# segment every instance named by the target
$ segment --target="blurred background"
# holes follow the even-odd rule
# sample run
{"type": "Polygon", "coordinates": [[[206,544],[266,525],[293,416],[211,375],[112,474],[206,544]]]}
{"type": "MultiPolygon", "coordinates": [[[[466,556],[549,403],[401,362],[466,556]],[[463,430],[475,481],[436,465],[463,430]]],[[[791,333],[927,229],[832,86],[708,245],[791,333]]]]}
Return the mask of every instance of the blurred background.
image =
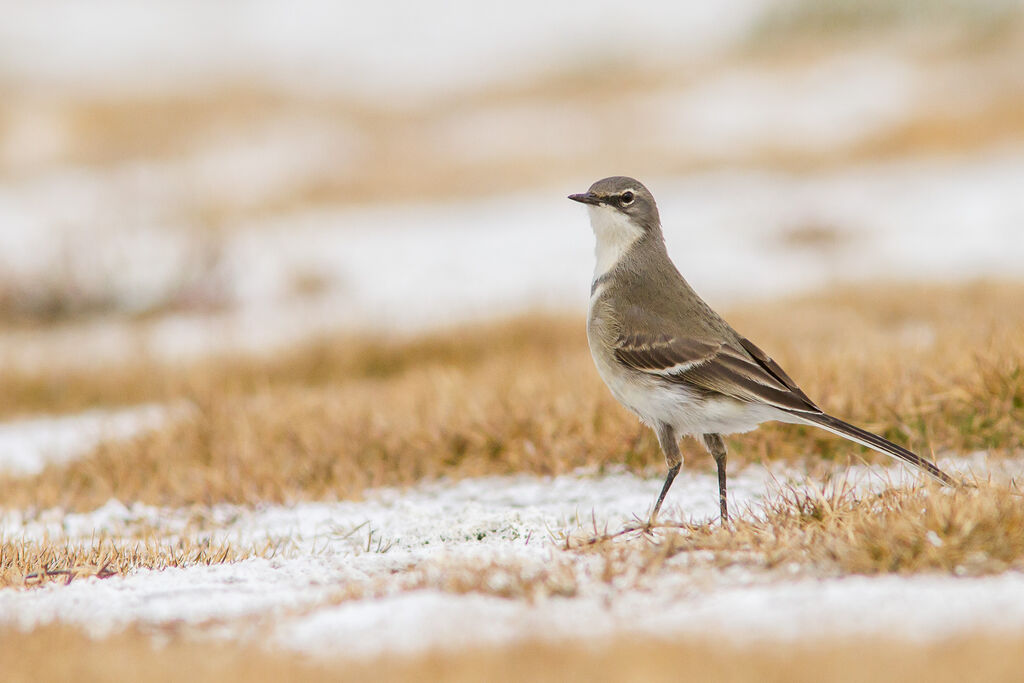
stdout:
{"type": "Polygon", "coordinates": [[[90,364],[134,354],[174,358],[234,349],[263,350],[334,330],[412,331],[537,309],[584,313],[592,265],[592,237],[584,210],[564,198],[606,175],[634,175],[650,186],[661,205],[670,252],[689,281],[716,306],[844,283],[1021,277],[1024,269],[1024,3],[1008,0],[727,0],[718,3],[521,1],[498,8],[483,3],[355,2],[54,0],[2,1],[0,14],[0,364],[90,364]]]}

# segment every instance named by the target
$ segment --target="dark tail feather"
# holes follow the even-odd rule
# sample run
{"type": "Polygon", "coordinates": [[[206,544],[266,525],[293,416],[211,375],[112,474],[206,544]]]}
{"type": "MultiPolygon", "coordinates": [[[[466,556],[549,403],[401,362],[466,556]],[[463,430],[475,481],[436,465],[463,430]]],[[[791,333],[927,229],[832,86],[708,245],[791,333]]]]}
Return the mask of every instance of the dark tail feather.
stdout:
{"type": "Polygon", "coordinates": [[[958,483],[930,462],[912,452],[897,445],[877,435],[859,428],[826,414],[793,413],[798,417],[837,435],[887,455],[894,457],[917,467],[945,485],[954,486],[958,483]]]}

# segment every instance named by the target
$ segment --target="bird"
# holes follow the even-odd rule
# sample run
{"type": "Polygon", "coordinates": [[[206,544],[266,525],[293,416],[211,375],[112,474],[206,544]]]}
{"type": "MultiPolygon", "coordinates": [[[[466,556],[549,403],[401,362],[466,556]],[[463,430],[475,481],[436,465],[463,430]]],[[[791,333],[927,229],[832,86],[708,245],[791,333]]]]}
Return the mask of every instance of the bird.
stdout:
{"type": "Polygon", "coordinates": [[[947,486],[956,482],[933,463],[900,446],[822,411],[773,359],[747,338],[738,333],[696,293],[676,268],[668,254],[655,199],[643,184],[631,177],[615,176],[595,181],[586,192],[567,197],[587,206],[595,240],[595,263],[587,321],[587,339],[596,370],[614,397],[655,432],[669,470],[648,522],[653,524],[682,463],[679,442],[687,434],[701,440],[717,465],[721,524],[728,524],[726,449],[723,435],[747,432],[768,421],[812,425],[912,465],[947,486]]]}

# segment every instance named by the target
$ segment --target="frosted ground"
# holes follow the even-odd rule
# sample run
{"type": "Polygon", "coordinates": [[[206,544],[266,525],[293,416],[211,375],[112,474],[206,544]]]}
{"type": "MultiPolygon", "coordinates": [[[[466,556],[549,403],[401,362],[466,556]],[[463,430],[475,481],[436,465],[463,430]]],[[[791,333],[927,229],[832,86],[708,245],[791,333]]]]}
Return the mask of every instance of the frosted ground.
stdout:
{"type": "MultiPolygon", "coordinates": [[[[171,358],[235,350],[269,351],[329,330],[415,331],[542,308],[580,317],[589,289],[593,245],[584,210],[563,198],[609,172],[638,172],[585,157],[598,141],[617,135],[620,120],[644,120],[636,145],[703,165],[643,175],[659,199],[670,251],[685,276],[717,307],[843,283],[1020,277],[1024,260],[1024,154],[1019,137],[958,150],[828,162],[810,172],[745,157],[752,149],[827,156],[868,142],[937,111],[965,116],[1023,87],[1019,59],[933,60],[885,44],[783,66],[729,61],[772,0],[656,5],[662,17],[655,31],[609,3],[519,2],[513,15],[498,16],[479,3],[446,3],[424,23],[421,3],[363,3],[359,32],[340,3],[313,2],[299,18],[290,2],[261,2],[242,19],[228,7],[209,3],[0,2],[0,118],[8,134],[0,141],[0,283],[33,292],[49,287],[112,303],[113,314],[0,334],[0,368],[111,363],[134,353],[171,358]],[[378,106],[426,106],[435,100],[594,67],[607,58],[650,70],[679,69],[687,78],[605,103],[533,100],[510,107],[482,98],[428,128],[427,153],[470,165],[526,160],[525,169],[564,157],[585,159],[557,182],[466,198],[291,206],[268,212],[260,204],[325,176],[356,177],[377,151],[357,125],[307,113],[268,122],[249,137],[230,126],[173,157],[76,164],[65,159],[75,146],[72,107],[97,98],[191,97],[240,84],[287,97],[353,100],[378,106]],[[241,216],[211,236],[195,226],[196,216],[219,201],[241,216]],[[202,311],[160,306],[180,299],[212,304],[202,311]],[[594,122],[593,109],[605,107],[611,127],[594,122]]],[[[1018,572],[978,579],[941,576],[819,577],[742,566],[632,576],[609,586],[597,560],[563,552],[564,539],[621,529],[647,514],[662,478],[618,472],[432,482],[409,489],[368,491],[363,502],[163,510],[117,499],[84,515],[57,510],[6,510],[0,514],[0,536],[68,540],[198,537],[275,549],[273,557],[0,592],[0,621],[28,628],[55,620],[79,624],[98,635],[130,626],[184,626],[204,635],[245,637],[316,653],[365,655],[546,637],[717,634],[741,640],[898,632],[920,641],[983,631],[1024,632],[1024,580],[1018,572]],[[445,574],[494,561],[493,592],[515,585],[517,576],[545,575],[554,595],[521,600],[438,590],[445,574]]],[[[58,417],[38,416],[0,424],[0,470],[25,473],[84,456],[102,439],[126,438],[175,417],[166,405],[58,417]]],[[[717,509],[715,480],[691,469],[680,476],[667,502],[666,517],[713,523],[717,509]]],[[[800,471],[748,467],[730,479],[733,506],[756,508],[790,484],[813,490],[800,471]]],[[[849,467],[836,471],[864,489],[911,480],[903,469],[849,467]]],[[[991,471],[981,454],[944,454],[940,464],[951,470],[991,471]]],[[[637,18],[656,3],[630,3],[637,18]]],[[[998,476],[1020,476],[1012,460],[998,476]]]]}
{"type": "MultiPolygon", "coordinates": [[[[117,357],[140,348],[161,357],[192,356],[220,350],[273,348],[323,332],[360,328],[412,331],[543,308],[579,315],[584,311],[591,273],[593,241],[585,211],[554,190],[456,202],[347,209],[318,209],[261,220],[224,238],[217,276],[233,304],[227,311],[211,315],[169,314],[141,324],[115,321],[58,327],[47,333],[33,332],[32,344],[16,332],[0,337],[0,357],[19,364],[117,357]],[[304,274],[319,277],[324,289],[314,297],[295,296],[292,283],[304,274]]],[[[726,171],[647,180],[659,198],[669,250],[684,275],[715,306],[808,291],[824,285],[884,280],[962,280],[1019,276],[1024,258],[1024,196],[1024,152],[1000,149],[967,159],[921,159],[845,168],[809,177],[775,172],[726,171]],[[810,229],[811,241],[800,239],[810,229]]],[[[141,296],[162,297],[191,262],[193,245],[187,232],[156,228],[96,241],[57,232],[64,223],[41,206],[18,207],[24,196],[0,194],[0,240],[22,247],[21,273],[61,273],[68,243],[93,266],[82,271],[80,288],[97,288],[123,299],[129,311],[141,296]]],[[[102,206],[94,219],[99,222],[114,209],[102,206]]],[[[20,252],[13,247],[4,251],[8,260],[20,252]]],[[[586,189],[567,184],[564,193],[586,189]]]]}
{"type": "Polygon", "coordinates": [[[610,43],[616,57],[660,54],[662,59],[709,59],[747,33],[771,0],[728,0],[713,7],[646,0],[634,3],[625,17],[615,2],[553,3],[536,0],[519,1],[512,12],[462,0],[428,5],[407,0],[355,5],[320,0],[304,4],[300,14],[293,4],[279,0],[251,4],[246,11],[197,1],[151,3],[145,7],[122,0],[101,0],[86,6],[60,0],[46,0],[38,3],[0,2],[7,19],[0,28],[0,63],[7,65],[7,80],[70,90],[126,93],[207,87],[225,82],[268,82],[287,89],[357,93],[369,99],[426,98],[440,91],[470,88],[608,54],[610,43]],[[62,21],[51,20],[58,10],[62,21]],[[655,12],[658,22],[647,20],[655,12]]]}
{"type": "MultiPolygon", "coordinates": [[[[0,34],[0,120],[0,287],[19,291],[26,300],[60,294],[127,314],[150,313],[142,325],[115,317],[55,328],[30,340],[16,332],[0,336],[0,362],[22,363],[112,357],[139,350],[162,356],[203,354],[217,347],[255,349],[279,346],[328,329],[379,328],[409,331],[536,308],[580,311],[588,290],[592,243],[583,210],[563,198],[604,175],[633,172],[650,184],[661,204],[670,251],[694,286],[718,307],[755,295],[769,298],[832,283],[878,279],[961,279],[1018,275],[1024,247],[1023,142],[982,116],[980,140],[946,150],[864,155],[861,146],[933,125],[936,115],[965,126],[980,112],[1020,109],[1022,40],[974,53],[920,36],[823,50],[811,58],[772,60],[742,57],[768,15],[789,5],[774,0],[736,0],[709,8],[691,4],[636,3],[625,18],[615,3],[558,4],[527,1],[506,15],[463,1],[425,9],[404,1],[359,8],[358,31],[345,4],[312,3],[299,18],[287,2],[257,2],[244,14],[199,3],[90,3],[89,8],[54,1],[5,4],[0,34]],[[216,126],[200,123],[173,154],[126,153],[101,162],[78,162],[82,120],[94,108],[161,98],[201,102],[217,89],[251,88],[292,105],[236,121],[209,103],[216,126]],[[307,206],[301,199],[305,187],[358,180],[388,148],[349,111],[354,99],[382,115],[426,117],[403,134],[414,176],[453,167],[514,180],[537,168],[575,159],[573,170],[528,188],[489,186],[488,194],[454,201],[404,198],[398,189],[363,202],[359,195],[307,206]],[[578,71],[585,76],[602,63],[626,65],[652,82],[639,89],[566,98],[559,92],[515,94],[525,84],[578,71]],[[609,156],[594,155],[621,135],[621,121],[642,121],[609,156]],[[220,212],[229,216],[214,230],[202,218],[220,212]],[[657,26],[640,20],[657,6],[657,26]]],[[[946,4],[942,16],[1015,25],[1013,3],[946,4]]],[[[385,174],[373,180],[384,189],[398,180],[385,174]]]]}
{"type": "MultiPolygon", "coordinates": [[[[112,501],[91,513],[67,514],[60,511],[9,511],[0,518],[0,536],[85,542],[99,538],[165,540],[187,535],[200,540],[277,548],[273,556],[224,565],[134,572],[124,577],[79,579],[66,586],[55,582],[38,589],[0,591],[2,621],[28,628],[55,621],[78,624],[98,636],[130,626],[189,628],[215,636],[255,638],[316,654],[361,656],[514,642],[535,638],[591,638],[629,634],[661,636],[720,634],[736,641],[856,635],[898,631],[921,641],[965,634],[1017,632],[1024,627],[1024,577],[1017,573],[980,578],[942,576],[814,577],[796,567],[768,572],[740,563],[724,571],[701,565],[698,557],[683,553],[667,561],[681,571],[624,573],[611,583],[602,578],[603,558],[564,551],[565,539],[618,531],[645,515],[660,486],[660,476],[641,477],[623,472],[581,472],[552,478],[521,476],[433,482],[404,491],[385,489],[367,492],[365,501],[245,508],[220,504],[209,509],[164,509],[112,501]],[[442,586],[489,565],[488,589],[495,594],[442,590],[442,586]],[[520,577],[543,577],[544,590],[530,599],[498,597],[504,589],[514,596],[520,577]]],[[[800,471],[749,467],[733,475],[730,490],[734,510],[752,510],[791,486],[816,489],[800,471]]],[[[683,472],[667,500],[665,515],[677,520],[711,524],[717,516],[716,480],[710,474],[683,472]]],[[[835,485],[849,485],[864,491],[913,482],[914,475],[901,468],[854,466],[838,470],[835,485]]],[[[992,469],[981,453],[970,459],[944,459],[939,463],[951,471],[994,471],[999,476],[1020,475],[1020,462],[1004,462],[992,469]]],[[[78,420],[83,440],[93,438],[92,426],[78,420]]],[[[24,453],[14,464],[26,467],[24,453]]],[[[26,424],[26,442],[34,439],[26,424]]]]}

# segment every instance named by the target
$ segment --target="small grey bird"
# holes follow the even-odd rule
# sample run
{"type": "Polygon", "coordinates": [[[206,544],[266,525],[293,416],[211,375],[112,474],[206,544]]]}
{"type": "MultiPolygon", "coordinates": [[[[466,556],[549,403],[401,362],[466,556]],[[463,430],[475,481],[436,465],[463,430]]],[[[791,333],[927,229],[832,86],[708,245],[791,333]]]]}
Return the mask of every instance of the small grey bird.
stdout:
{"type": "Polygon", "coordinates": [[[955,482],[930,462],[885,439],[824,413],[768,355],[741,335],[707,305],[686,282],[668,256],[654,198],[644,185],[632,178],[615,176],[596,181],[585,193],[569,195],[569,199],[587,204],[596,241],[596,260],[588,317],[588,341],[597,370],[615,398],[654,430],[670,468],[650,519],[655,520],[682,462],[678,441],[684,435],[700,436],[717,464],[721,520],[727,522],[726,450],[722,435],[750,431],[766,420],[813,425],[916,466],[944,484],[951,485],[955,482]]]}

